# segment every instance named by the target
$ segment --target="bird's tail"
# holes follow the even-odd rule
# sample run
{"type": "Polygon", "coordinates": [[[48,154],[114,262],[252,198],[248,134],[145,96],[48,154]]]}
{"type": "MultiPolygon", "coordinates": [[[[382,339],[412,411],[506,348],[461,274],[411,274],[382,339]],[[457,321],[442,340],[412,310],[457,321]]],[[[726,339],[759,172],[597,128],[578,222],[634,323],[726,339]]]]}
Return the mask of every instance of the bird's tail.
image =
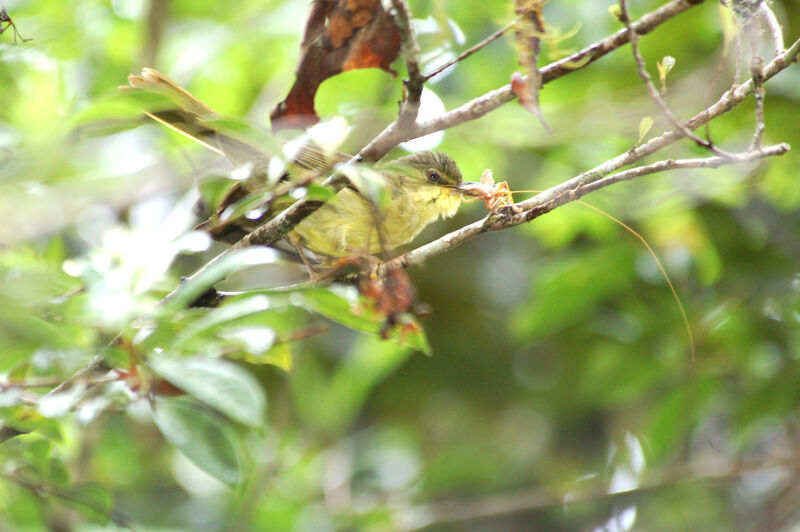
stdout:
{"type": "MultiPolygon", "coordinates": [[[[221,154],[237,166],[252,162],[251,178],[235,182],[222,198],[215,212],[209,213],[205,204],[202,210],[210,215],[207,220],[197,225],[195,229],[206,231],[217,240],[231,243],[237,241],[256,225],[273,215],[271,207],[257,220],[243,221],[235,218],[221,222],[223,211],[248,197],[251,193],[261,190],[265,182],[270,156],[266,151],[223,131],[213,122],[221,117],[212,109],[171,79],[154,69],[144,68],[139,75],[131,74],[128,79],[130,86],[120,88],[126,91],[145,91],[165,96],[168,102],[159,109],[153,109],[145,112],[148,116],[208,148],[221,154]]],[[[313,177],[329,171],[335,163],[348,160],[349,156],[342,154],[327,154],[313,142],[308,141],[294,148],[293,155],[288,155],[292,160],[295,177],[313,177]]],[[[287,173],[279,181],[289,178],[287,173]]]]}

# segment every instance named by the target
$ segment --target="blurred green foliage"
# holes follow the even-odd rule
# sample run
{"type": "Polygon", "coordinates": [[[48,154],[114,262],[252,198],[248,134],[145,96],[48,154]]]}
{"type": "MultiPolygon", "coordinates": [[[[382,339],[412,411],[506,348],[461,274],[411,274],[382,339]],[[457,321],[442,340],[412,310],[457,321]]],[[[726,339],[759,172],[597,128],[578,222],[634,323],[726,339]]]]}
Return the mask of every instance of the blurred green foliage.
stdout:
{"type": "MultiPolygon", "coordinates": [[[[351,288],[284,288],[303,278],[303,270],[262,249],[233,254],[202,277],[181,284],[176,299],[159,308],[156,302],[224,248],[191,231],[197,195],[216,197],[232,171],[222,160],[140,116],[148,97],[118,94],[128,75],[150,65],[168,74],[237,125],[267,126],[270,110],[291,85],[308,4],[289,0],[252,0],[224,3],[206,0],[5,0],[8,13],[29,42],[15,44],[10,30],[0,38],[0,530],[412,530],[699,530],[790,529],[800,523],[798,494],[791,488],[800,434],[800,224],[796,153],[752,165],[659,174],[606,188],[585,198],[637,228],[659,252],[687,309],[698,350],[692,362],[680,312],[654,262],[636,239],[611,221],[579,205],[568,205],[523,227],[483,236],[409,271],[420,300],[432,306],[428,316],[381,341],[382,318],[351,288]],[[123,376],[45,396],[46,392],[101,353],[123,376]],[[250,290],[211,310],[184,307],[214,283],[221,290],[250,290]]],[[[540,103],[553,135],[513,101],[481,119],[448,130],[438,148],[454,156],[468,180],[487,167],[517,190],[547,188],[634,146],[647,116],[654,121],[645,138],[667,127],[637,76],[627,46],[596,63],[544,86],[540,103]]],[[[737,47],[722,51],[724,8],[708,1],[640,39],[651,74],[667,54],[677,61],[667,80],[669,103],[680,117],[697,113],[732,84],[737,47]]],[[[514,18],[510,2],[412,0],[425,69],[429,71],[514,18]]],[[[352,127],[343,149],[355,152],[394,119],[401,79],[373,70],[346,73],[324,82],[315,102],[323,120],[342,115],[352,127]]],[[[428,85],[448,110],[507,83],[517,64],[512,36],[505,36],[428,85]]],[[[605,2],[549,2],[543,13],[557,39],[546,40],[542,60],[553,60],[618,30],[605,2]]],[[[792,67],[766,85],[766,142],[800,142],[800,68],[792,67]]],[[[714,141],[732,151],[746,147],[752,137],[753,105],[751,100],[709,126],[714,141]]],[[[800,9],[790,0],[773,3],[789,43],[800,33],[800,9]]],[[[426,229],[418,244],[484,215],[481,205],[470,205],[453,220],[426,229]]],[[[665,151],[664,157],[702,156],[701,149],[683,141],[665,151]]],[[[639,16],[663,2],[641,0],[630,7],[639,16]]]]}

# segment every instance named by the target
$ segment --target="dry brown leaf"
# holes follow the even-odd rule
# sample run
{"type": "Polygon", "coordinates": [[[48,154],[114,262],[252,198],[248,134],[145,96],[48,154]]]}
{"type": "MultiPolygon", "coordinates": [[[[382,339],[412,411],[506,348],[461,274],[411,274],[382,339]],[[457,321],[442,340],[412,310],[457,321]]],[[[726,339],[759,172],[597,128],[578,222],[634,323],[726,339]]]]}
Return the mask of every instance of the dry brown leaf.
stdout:
{"type": "Polygon", "coordinates": [[[400,52],[401,38],[390,16],[384,9],[380,0],[314,0],[306,26],[295,82],[286,98],[273,109],[271,116],[273,130],[292,128],[305,128],[319,121],[314,108],[314,98],[317,90],[323,81],[345,71],[364,68],[378,68],[396,75],[390,66],[400,52]]]}
{"type": "Polygon", "coordinates": [[[539,118],[546,130],[550,133],[550,129],[545,121],[539,105],[539,90],[541,86],[541,79],[537,64],[541,46],[541,39],[546,33],[546,25],[542,14],[543,0],[515,0],[515,12],[523,17],[515,27],[515,34],[518,51],[518,60],[528,77],[524,77],[518,73],[513,74],[511,80],[512,91],[518,98],[524,108],[539,118]]]}

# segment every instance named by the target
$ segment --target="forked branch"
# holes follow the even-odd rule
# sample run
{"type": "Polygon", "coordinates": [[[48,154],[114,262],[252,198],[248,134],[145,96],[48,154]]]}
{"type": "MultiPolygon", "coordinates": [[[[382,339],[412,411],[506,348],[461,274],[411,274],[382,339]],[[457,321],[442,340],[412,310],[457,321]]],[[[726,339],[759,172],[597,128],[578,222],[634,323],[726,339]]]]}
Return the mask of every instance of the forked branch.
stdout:
{"type": "MultiPolygon", "coordinates": [[[[439,117],[422,122],[401,117],[406,113],[412,114],[401,107],[398,118],[362,149],[355,159],[366,161],[377,161],[400,143],[476,119],[515,99],[510,84],[475,99],[439,117]]],[[[621,29],[613,34],[567,57],[539,69],[543,84],[585,67],[628,42],[630,37],[627,29],[621,29]]],[[[306,199],[297,202],[290,208],[260,227],[240,242],[237,247],[253,245],[271,245],[279,240],[298,223],[321,205],[306,199]]],[[[638,35],[646,34],[667,21],[702,2],[698,0],[674,0],[645,15],[630,25],[638,35]]],[[[336,192],[346,185],[346,180],[340,176],[333,176],[324,183],[336,192]]],[[[408,25],[409,33],[403,35],[405,49],[415,50],[415,37],[412,43],[413,30],[408,25]]],[[[394,0],[406,9],[395,13],[396,17],[409,19],[404,1],[394,0]]]]}
{"type": "Polygon", "coordinates": [[[587,194],[618,182],[625,181],[651,174],[670,170],[696,168],[715,168],[726,165],[746,163],[773,156],[781,155],[789,151],[790,145],[783,143],[726,157],[718,156],[706,158],[671,160],[666,160],[601,178],[588,172],[579,175],[545,191],[529,199],[492,213],[481,219],[420,247],[403,254],[384,265],[386,269],[418,265],[463,243],[485,233],[506,229],[528,222],[561,206],[578,199],[587,194]]]}
{"type": "Polygon", "coordinates": [[[658,106],[671,125],[684,136],[692,140],[699,145],[711,151],[720,156],[727,157],[732,157],[728,153],[715,146],[710,140],[704,139],[694,134],[689,128],[676,118],[654,84],[650,75],[647,70],[646,65],[638,45],[638,36],[631,24],[626,0],[620,0],[620,18],[627,30],[633,55],[636,63],[638,74],[643,81],[651,98],[658,106]]]}
{"type": "MultiPolygon", "coordinates": [[[[632,164],[683,138],[684,132],[676,127],[589,170],[514,206],[492,213],[480,220],[406,253],[384,265],[382,270],[419,264],[483,233],[509,228],[524,223],[586,194],[617,182],[672,169],[708,167],[745,163],[785,153],[790,148],[786,143],[762,148],[756,146],[742,153],[698,159],[667,160],[617,173],[619,169],[632,164]]],[[[400,142],[476,119],[514,99],[510,85],[505,85],[435,119],[423,122],[412,121],[410,126],[399,127],[400,117],[363,149],[355,159],[376,160],[400,142]]],[[[689,0],[673,0],[612,35],[568,57],[541,69],[542,82],[546,83],[587,65],[626,43],[632,35],[644,34],[700,2],[689,0]]],[[[762,76],[756,82],[752,78],[733,87],[706,109],[682,123],[690,132],[736,107],[761,83],[766,82],[796,61],[800,45],[800,39],[761,69],[762,76]]],[[[202,276],[231,252],[246,246],[274,244],[320,205],[310,200],[301,200],[212,260],[189,278],[194,279],[202,276]]],[[[107,369],[102,352],[87,366],[50,392],[58,393],[71,385],[85,380],[95,372],[107,369]]],[[[322,183],[335,191],[346,185],[346,177],[335,174],[322,183]]],[[[180,287],[162,300],[161,304],[172,302],[181,291],[180,287]]],[[[395,4],[406,5],[397,0],[395,4]]],[[[421,78],[418,69],[415,75],[421,78]]]]}

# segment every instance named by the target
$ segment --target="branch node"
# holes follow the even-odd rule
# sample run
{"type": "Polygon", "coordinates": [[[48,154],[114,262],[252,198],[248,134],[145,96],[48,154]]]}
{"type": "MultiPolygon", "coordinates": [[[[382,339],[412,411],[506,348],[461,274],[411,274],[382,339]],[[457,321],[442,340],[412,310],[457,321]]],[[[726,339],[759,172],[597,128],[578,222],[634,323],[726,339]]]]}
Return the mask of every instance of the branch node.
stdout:
{"type": "Polygon", "coordinates": [[[619,5],[621,13],[619,19],[624,21],[639,75],[646,87],[651,98],[658,106],[669,122],[685,137],[689,138],[702,147],[706,148],[718,155],[724,157],[731,158],[730,154],[714,146],[712,142],[701,138],[696,135],[682,122],[673,114],[655,86],[650,75],[647,70],[644,60],[638,45],[638,37],[637,32],[631,23],[627,5],[627,0],[620,0],[619,5]]]}

